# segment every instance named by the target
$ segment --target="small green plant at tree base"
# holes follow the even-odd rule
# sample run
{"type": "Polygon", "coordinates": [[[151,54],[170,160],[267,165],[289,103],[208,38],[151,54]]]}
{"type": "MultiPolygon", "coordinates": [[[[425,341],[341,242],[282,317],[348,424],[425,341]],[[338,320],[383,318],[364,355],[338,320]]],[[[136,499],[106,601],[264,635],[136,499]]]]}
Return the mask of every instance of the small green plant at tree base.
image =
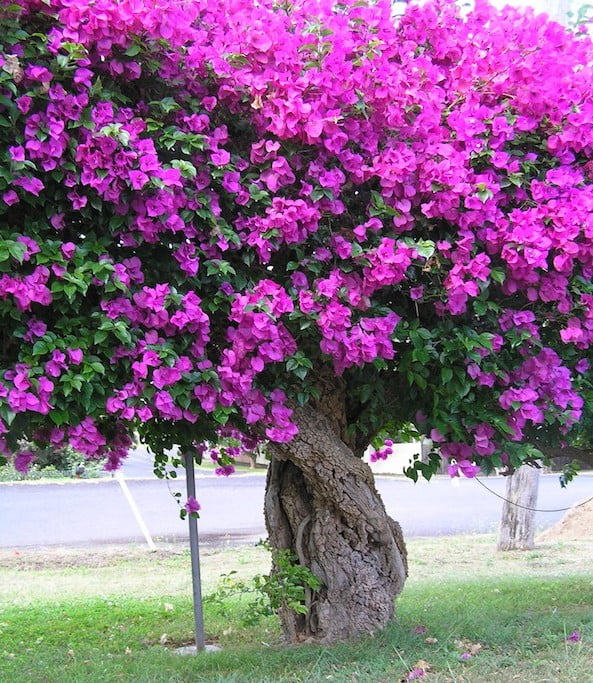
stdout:
{"type": "Polygon", "coordinates": [[[322,583],[308,568],[298,564],[298,557],[288,549],[273,550],[268,541],[261,541],[257,544],[271,551],[275,570],[267,574],[257,575],[248,580],[236,579],[236,570],[222,575],[220,584],[215,592],[204,597],[204,601],[214,606],[222,612],[227,610],[230,603],[235,597],[248,596],[248,608],[240,618],[242,623],[247,626],[256,624],[263,618],[277,613],[282,608],[288,609],[300,614],[306,614],[308,610],[307,599],[307,592],[320,590],[322,583]]]}

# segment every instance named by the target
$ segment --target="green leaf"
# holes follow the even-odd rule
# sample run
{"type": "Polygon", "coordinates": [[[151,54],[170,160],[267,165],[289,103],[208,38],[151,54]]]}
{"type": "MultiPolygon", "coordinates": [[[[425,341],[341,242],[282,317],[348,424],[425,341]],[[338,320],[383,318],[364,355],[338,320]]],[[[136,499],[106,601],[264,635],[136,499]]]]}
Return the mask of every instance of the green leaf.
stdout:
{"type": "Polygon", "coordinates": [[[8,407],[9,406],[5,404],[0,407],[0,416],[6,424],[6,425],[10,426],[16,418],[16,414],[8,407]]]}
{"type": "Polygon", "coordinates": [[[418,481],[418,472],[416,468],[412,466],[411,467],[405,468],[404,471],[404,475],[409,478],[416,482],[418,481]]]}
{"type": "Polygon", "coordinates": [[[77,288],[75,285],[71,284],[66,284],[63,288],[64,293],[65,293],[68,300],[71,304],[74,300],[75,296],[77,292],[77,288]]]}
{"type": "Polygon", "coordinates": [[[299,366],[294,370],[294,374],[302,380],[304,380],[308,373],[308,369],[307,368],[303,366],[299,366]]]}
{"type": "Polygon", "coordinates": [[[6,260],[10,257],[22,264],[26,250],[26,246],[24,243],[14,240],[2,240],[0,243],[0,261],[6,260]]]}
{"type": "Polygon", "coordinates": [[[500,284],[504,283],[506,276],[504,272],[504,271],[497,269],[492,268],[494,269],[491,269],[490,274],[491,279],[500,284]]]}
{"type": "Polygon", "coordinates": [[[298,405],[300,406],[304,406],[307,402],[309,397],[307,393],[303,392],[299,392],[296,396],[296,400],[298,405]]]}
{"type": "Polygon", "coordinates": [[[427,382],[425,378],[421,375],[419,374],[415,374],[414,379],[415,383],[420,389],[425,390],[427,387],[427,382]]]}
{"type": "Polygon", "coordinates": [[[131,337],[130,333],[123,323],[118,322],[115,326],[113,331],[116,337],[124,344],[129,344],[131,341],[131,337]]]}
{"type": "Polygon", "coordinates": [[[222,407],[218,407],[212,414],[214,418],[219,424],[223,425],[227,423],[229,418],[229,409],[222,407]]]}
{"type": "Polygon", "coordinates": [[[360,400],[363,404],[369,401],[373,395],[374,391],[374,386],[369,384],[365,384],[360,387],[360,400]]]}
{"type": "Polygon", "coordinates": [[[33,346],[32,353],[33,356],[37,356],[44,355],[50,350],[46,342],[42,340],[38,340],[33,346]]]}
{"type": "Polygon", "coordinates": [[[105,374],[105,368],[103,364],[98,361],[94,361],[90,363],[90,367],[97,373],[103,375],[105,374]]]}
{"type": "Polygon", "coordinates": [[[53,409],[49,414],[50,418],[58,427],[68,422],[70,417],[68,411],[62,410],[53,409]]]}
{"type": "Polygon", "coordinates": [[[132,45],[125,50],[124,54],[129,57],[134,57],[138,55],[141,51],[141,46],[137,43],[133,43],[132,45]]]}
{"type": "Polygon", "coordinates": [[[100,344],[104,342],[107,338],[108,336],[108,332],[104,330],[100,330],[95,333],[94,338],[94,344],[100,344]]]}
{"type": "Polygon", "coordinates": [[[432,257],[435,251],[435,243],[430,240],[421,240],[414,245],[415,249],[420,256],[426,259],[432,257]]]}

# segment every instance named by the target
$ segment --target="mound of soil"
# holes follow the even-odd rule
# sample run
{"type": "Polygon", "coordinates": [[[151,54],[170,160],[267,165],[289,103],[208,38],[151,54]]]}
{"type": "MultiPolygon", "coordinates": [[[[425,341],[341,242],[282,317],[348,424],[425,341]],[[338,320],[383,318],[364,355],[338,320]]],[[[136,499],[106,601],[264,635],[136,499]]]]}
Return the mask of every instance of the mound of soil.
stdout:
{"type": "Polygon", "coordinates": [[[541,533],[537,538],[537,542],[567,540],[576,540],[586,538],[593,538],[593,499],[589,499],[584,502],[577,505],[570,509],[558,523],[541,533]]]}

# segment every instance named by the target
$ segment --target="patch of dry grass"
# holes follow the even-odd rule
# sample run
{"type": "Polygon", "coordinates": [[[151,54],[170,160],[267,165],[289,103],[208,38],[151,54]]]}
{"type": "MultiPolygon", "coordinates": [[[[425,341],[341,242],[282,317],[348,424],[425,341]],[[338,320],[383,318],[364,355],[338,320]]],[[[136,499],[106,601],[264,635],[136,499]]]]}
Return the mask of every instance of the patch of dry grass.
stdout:
{"type": "Polygon", "coordinates": [[[473,535],[464,536],[415,539],[407,543],[409,555],[409,582],[452,578],[465,575],[477,577],[481,575],[490,577],[501,576],[558,576],[570,574],[590,573],[593,554],[593,539],[583,539],[576,541],[558,541],[537,543],[534,550],[527,551],[497,552],[496,547],[496,538],[492,535],[473,535]]]}
{"type": "MultiPolygon", "coordinates": [[[[0,553],[0,605],[29,605],[48,598],[48,585],[51,585],[51,599],[58,601],[63,599],[118,596],[133,598],[173,597],[191,595],[191,564],[188,547],[181,544],[162,545],[156,552],[149,552],[145,546],[103,546],[86,549],[73,549],[61,548],[0,553]]],[[[214,591],[222,574],[235,570],[238,578],[246,579],[269,570],[270,562],[269,553],[261,547],[246,546],[242,547],[201,548],[201,576],[204,593],[214,591]]]]}
{"type": "MultiPolygon", "coordinates": [[[[161,545],[156,552],[149,552],[144,545],[102,546],[91,548],[59,548],[32,550],[18,552],[0,551],[0,604],[25,606],[48,598],[47,588],[50,583],[52,600],[117,595],[133,598],[150,598],[160,596],[184,596],[191,594],[191,571],[188,547],[184,544],[161,545]]],[[[532,551],[499,553],[496,549],[496,538],[491,535],[466,536],[414,539],[408,542],[409,562],[409,583],[431,581],[446,581],[457,577],[560,576],[590,572],[593,553],[593,539],[576,541],[549,542],[540,544],[532,551]]],[[[204,594],[213,591],[219,582],[221,575],[233,570],[237,572],[237,578],[244,579],[267,572],[270,565],[269,553],[261,546],[220,547],[205,547],[201,549],[201,574],[204,594]]]]}

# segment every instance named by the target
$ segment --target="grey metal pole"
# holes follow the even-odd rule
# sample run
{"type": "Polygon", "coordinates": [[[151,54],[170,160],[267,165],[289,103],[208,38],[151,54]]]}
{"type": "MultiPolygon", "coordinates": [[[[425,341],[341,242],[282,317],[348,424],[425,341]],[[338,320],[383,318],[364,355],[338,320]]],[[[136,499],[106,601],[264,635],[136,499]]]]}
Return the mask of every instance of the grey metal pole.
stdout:
{"type": "MultiPolygon", "coordinates": [[[[200,652],[205,650],[205,645],[202,602],[200,569],[199,550],[199,542],[197,522],[196,518],[188,513],[191,564],[192,570],[193,602],[195,630],[195,639],[196,651],[200,652]]],[[[194,462],[192,455],[185,453],[186,483],[188,497],[196,497],[194,462]]]]}

